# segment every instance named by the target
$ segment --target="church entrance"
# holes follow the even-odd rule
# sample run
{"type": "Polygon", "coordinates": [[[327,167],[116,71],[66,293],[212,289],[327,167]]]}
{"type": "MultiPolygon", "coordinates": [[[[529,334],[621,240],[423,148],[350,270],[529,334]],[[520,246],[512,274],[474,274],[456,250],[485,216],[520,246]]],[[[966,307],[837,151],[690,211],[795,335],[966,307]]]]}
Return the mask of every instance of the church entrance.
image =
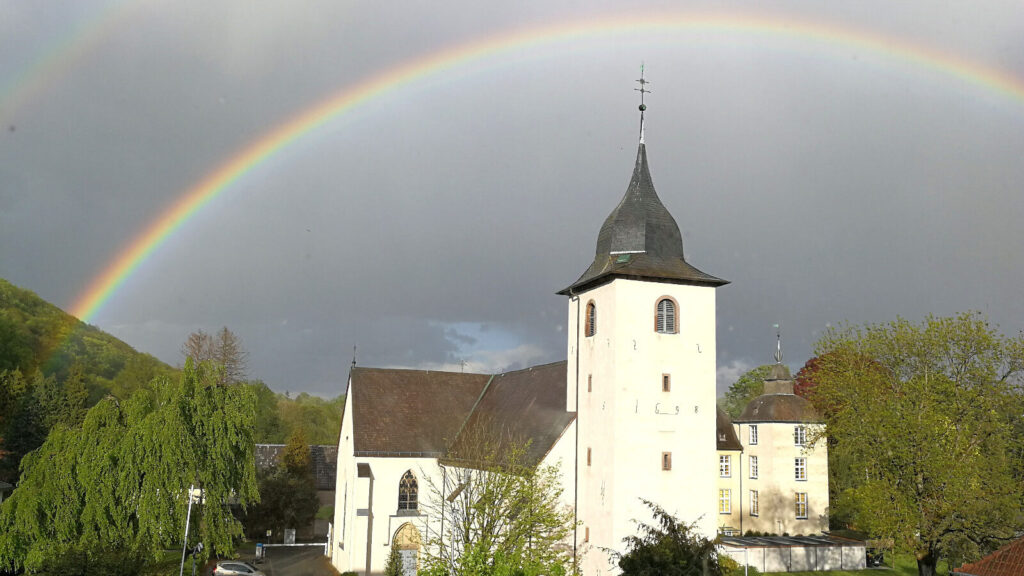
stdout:
{"type": "Polygon", "coordinates": [[[421,545],[421,540],[419,532],[414,525],[407,523],[402,525],[394,535],[392,545],[398,549],[402,564],[402,572],[403,576],[413,576],[417,575],[419,552],[421,545]]]}

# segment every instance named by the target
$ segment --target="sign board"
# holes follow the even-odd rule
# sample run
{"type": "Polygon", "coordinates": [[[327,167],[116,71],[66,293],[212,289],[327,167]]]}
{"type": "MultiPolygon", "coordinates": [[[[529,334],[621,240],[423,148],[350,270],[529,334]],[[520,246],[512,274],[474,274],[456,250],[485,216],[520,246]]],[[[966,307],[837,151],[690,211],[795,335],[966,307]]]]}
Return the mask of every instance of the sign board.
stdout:
{"type": "Polygon", "coordinates": [[[295,544],[296,530],[292,528],[290,529],[285,529],[284,534],[284,544],[295,544]]]}

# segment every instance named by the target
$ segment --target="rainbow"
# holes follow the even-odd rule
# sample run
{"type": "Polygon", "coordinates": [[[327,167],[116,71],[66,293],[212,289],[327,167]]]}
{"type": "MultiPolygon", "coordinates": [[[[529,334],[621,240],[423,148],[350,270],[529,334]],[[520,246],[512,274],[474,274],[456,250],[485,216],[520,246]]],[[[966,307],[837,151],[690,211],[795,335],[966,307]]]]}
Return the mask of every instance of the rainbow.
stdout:
{"type": "Polygon", "coordinates": [[[88,323],[136,270],[186,222],[218,196],[263,163],[318,128],[385,93],[399,90],[425,78],[443,73],[467,64],[522,49],[570,41],[610,38],[638,33],[677,33],[691,31],[752,35],[773,39],[792,39],[825,46],[851,47],[913,66],[934,70],[954,79],[1024,102],[1024,82],[1002,71],[910,42],[825,23],[764,16],[657,14],[640,17],[623,15],[516,30],[445,49],[408,61],[349,86],[273,129],[229,159],[188,190],[109,263],[70,307],[71,313],[88,323]]]}
{"type": "Polygon", "coordinates": [[[58,41],[51,44],[7,81],[0,85],[0,120],[11,122],[14,118],[14,112],[27,103],[36,99],[74,67],[76,63],[94,50],[117,29],[121,28],[130,18],[138,13],[142,3],[132,0],[114,0],[99,10],[95,10],[91,17],[78,21],[68,33],[62,35],[58,41]]]}

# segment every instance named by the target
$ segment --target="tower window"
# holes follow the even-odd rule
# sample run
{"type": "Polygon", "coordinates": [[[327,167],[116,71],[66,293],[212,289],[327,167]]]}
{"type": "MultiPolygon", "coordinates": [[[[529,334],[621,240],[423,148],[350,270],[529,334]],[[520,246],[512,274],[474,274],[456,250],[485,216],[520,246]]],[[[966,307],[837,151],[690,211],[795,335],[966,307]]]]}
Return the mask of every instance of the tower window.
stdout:
{"type": "Polygon", "coordinates": [[[585,333],[585,337],[593,337],[596,333],[596,324],[597,320],[596,307],[595,303],[592,301],[587,304],[586,310],[585,333]]]}
{"type": "Polygon", "coordinates": [[[588,375],[587,384],[587,391],[590,392],[592,391],[592,375],[588,375]]]}
{"type": "Polygon", "coordinates": [[[749,458],[749,473],[751,479],[758,479],[758,457],[752,454],[749,458]]]}
{"type": "Polygon", "coordinates": [[[666,471],[671,470],[672,466],[672,457],[671,452],[662,452],[662,470],[666,471]]]}
{"type": "Polygon", "coordinates": [[[672,334],[677,332],[677,319],[676,304],[671,298],[662,298],[657,303],[655,322],[655,332],[662,333],[672,334]]]}
{"type": "Polygon", "coordinates": [[[592,451],[590,447],[588,447],[587,450],[587,466],[591,466],[592,462],[592,451]]]}
{"type": "Polygon", "coordinates": [[[414,511],[418,509],[418,485],[416,479],[411,470],[407,470],[401,479],[399,489],[398,511],[414,511]]]}
{"type": "Polygon", "coordinates": [[[758,491],[754,490],[750,490],[750,516],[758,516],[759,512],[758,491]]]}
{"type": "Polygon", "coordinates": [[[667,392],[671,391],[671,378],[670,374],[662,374],[662,388],[663,392],[667,392]]]}
{"type": "Polygon", "coordinates": [[[758,429],[756,424],[751,424],[749,427],[749,445],[758,445],[758,429]]]}
{"type": "Polygon", "coordinates": [[[720,455],[720,477],[725,478],[731,477],[731,455],[720,455]]]}
{"type": "Polygon", "coordinates": [[[798,425],[794,427],[794,444],[797,446],[804,446],[806,443],[806,427],[798,425]]]}

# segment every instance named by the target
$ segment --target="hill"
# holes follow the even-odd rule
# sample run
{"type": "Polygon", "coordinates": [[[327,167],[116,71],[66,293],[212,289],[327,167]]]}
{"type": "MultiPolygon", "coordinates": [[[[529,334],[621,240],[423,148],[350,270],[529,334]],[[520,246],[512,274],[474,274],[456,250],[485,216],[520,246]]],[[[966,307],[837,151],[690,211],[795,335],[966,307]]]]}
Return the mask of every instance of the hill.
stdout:
{"type": "Polygon", "coordinates": [[[0,370],[19,370],[24,375],[33,375],[38,369],[44,377],[52,377],[61,385],[66,382],[73,368],[81,373],[88,395],[89,407],[108,393],[125,398],[141,385],[162,374],[172,375],[177,371],[149,354],[140,353],[124,342],[94,327],[84,323],[33,293],[0,279],[0,370]]]}

